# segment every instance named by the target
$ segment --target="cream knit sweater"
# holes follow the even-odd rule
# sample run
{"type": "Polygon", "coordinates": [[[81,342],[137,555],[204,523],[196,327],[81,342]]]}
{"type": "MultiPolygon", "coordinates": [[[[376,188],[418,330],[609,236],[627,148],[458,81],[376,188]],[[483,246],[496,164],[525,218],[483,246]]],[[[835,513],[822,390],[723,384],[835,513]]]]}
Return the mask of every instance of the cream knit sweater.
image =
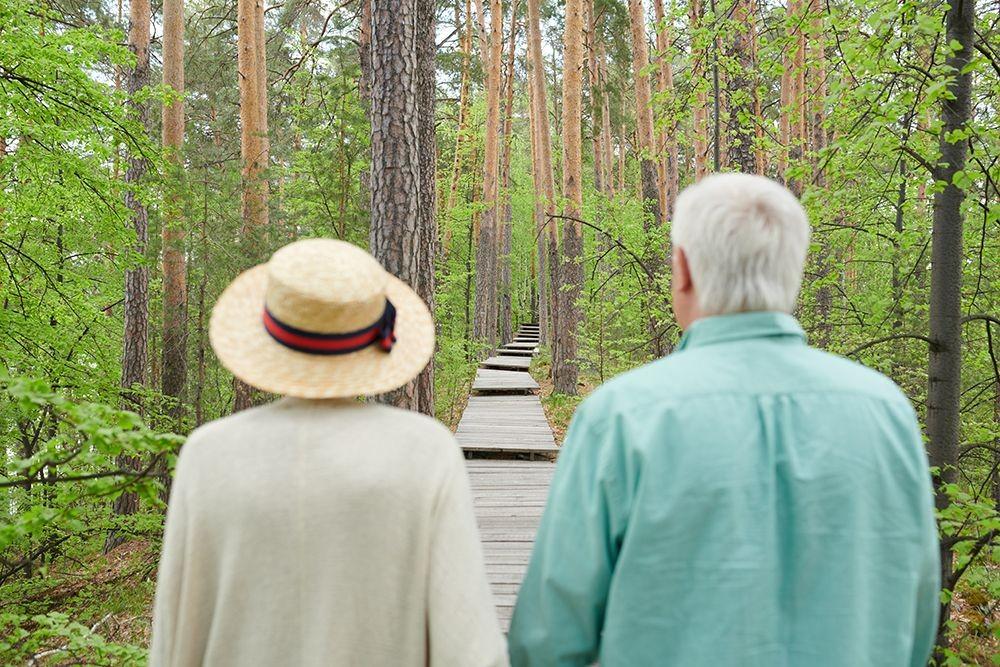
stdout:
{"type": "Polygon", "coordinates": [[[213,665],[406,667],[420,665],[469,667],[507,665],[506,652],[485,574],[469,486],[460,449],[451,434],[438,422],[418,414],[371,403],[286,399],[205,425],[190,436],[180,455],[170,501],[156,594],[150,664],[154,667],[213,665]]]}

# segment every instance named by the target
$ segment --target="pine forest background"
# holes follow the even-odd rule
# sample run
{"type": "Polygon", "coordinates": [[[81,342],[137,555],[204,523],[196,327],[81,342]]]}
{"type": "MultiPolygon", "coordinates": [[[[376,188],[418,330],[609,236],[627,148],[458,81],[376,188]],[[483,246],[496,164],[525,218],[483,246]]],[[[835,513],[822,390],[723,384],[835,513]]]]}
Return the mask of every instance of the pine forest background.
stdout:
{"type": "Polygon", "coordinates": [[[951,0],[592,0],[333,0],[0,0],[0,648],[1,664],[128,664],[144,662],[169,469],[185,435],[200,424],[267,400],[220,368],[207,343],[207,321],[216,297],[235,276],[294,239],[321,235],[365,246],[433,305],[439,340],[434,365],[415,383],[382,399],[431,413],[454,427],[479,360],[525,321],[542,323],[543,353],[535,363],[549,420],[560,435],[578,401],[600,382],[670,351],[681,335],[669,309],[669,215],[678,191],[711,171],[762,173],[787,183],[808,209],[814,234],[798,315],[813,343],[876,368],[902,385],[921,415],[936,481],[945,570],[944,617],[936,659],[942,664],[998,664],[1000,569],[1000,318],[1000,2],[951,0]]]}

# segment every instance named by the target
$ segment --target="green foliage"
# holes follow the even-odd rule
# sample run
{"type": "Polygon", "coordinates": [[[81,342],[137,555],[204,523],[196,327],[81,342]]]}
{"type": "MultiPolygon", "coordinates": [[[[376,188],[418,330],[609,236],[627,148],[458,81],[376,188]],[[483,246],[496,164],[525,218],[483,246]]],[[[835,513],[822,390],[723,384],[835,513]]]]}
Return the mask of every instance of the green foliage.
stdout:
{"type": "MultiPolygon", "coordinates": [[[[33,544],[66,540],[110,525],[107,502],[126,490],[138,494],[148,505],[157,506],[160,484],[154,473],[157,462],[164,458],[171,459],[184,440],[181,436],[151,431],[135,413],[112,408],[104,404],[73,401],[54,391],[42,380],[17,379],[0,385],[6,400],[2,403],[4,422],[15,424],[21,450],[21,456],[7,457],[0,472],[0,501],[4,509],[5,520],[0,526],[0,553],[20,552],[23,558],[5,561],[30,566],[33,544]],[[123,470],[112,464],[120,457],[133,457],[147,462],[141,472],[123,470]]],[[[0,571],[0,583],[11,573],[0,571]]]]}

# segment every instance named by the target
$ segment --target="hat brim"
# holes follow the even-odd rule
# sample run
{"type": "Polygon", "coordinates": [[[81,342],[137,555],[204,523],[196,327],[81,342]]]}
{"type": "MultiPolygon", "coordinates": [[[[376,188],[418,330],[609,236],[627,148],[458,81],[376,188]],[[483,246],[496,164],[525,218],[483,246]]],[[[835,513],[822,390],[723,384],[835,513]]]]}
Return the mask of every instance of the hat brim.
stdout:
{"type": "Polygon", "coordinates": [[[376,345],[343,355],[317,355],[292,350],[275,341],[265,330],[262,319],[267,285],[267,266],[259,265],[239,275],[220,296],[212,312],[209,329],[210,342],[222,365],[247,384],[267,392],[303,398],[336,398],[380,394],[400,387],[416,377],[428,364],[434,352],[434,323],[426,304],[409,286],[393,276],[387,276],[386,295],[396,308],[396,342],[388,354],[376,345]]]}

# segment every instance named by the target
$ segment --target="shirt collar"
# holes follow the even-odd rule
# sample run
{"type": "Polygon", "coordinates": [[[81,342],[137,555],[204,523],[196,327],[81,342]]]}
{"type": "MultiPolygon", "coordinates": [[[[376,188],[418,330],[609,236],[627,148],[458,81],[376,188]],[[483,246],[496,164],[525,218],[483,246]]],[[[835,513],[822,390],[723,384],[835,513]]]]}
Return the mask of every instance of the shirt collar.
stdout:
{"type": "Polygon", "coordinates": [[[681,338],[677,350],[740,340],[763,338],[784,338],[789,342],[805,343],[806,337],[805,333],[795,318],[788,314],[781,312],[760,311],[721,315],[702,318],[690,325],[681,338]]]}

